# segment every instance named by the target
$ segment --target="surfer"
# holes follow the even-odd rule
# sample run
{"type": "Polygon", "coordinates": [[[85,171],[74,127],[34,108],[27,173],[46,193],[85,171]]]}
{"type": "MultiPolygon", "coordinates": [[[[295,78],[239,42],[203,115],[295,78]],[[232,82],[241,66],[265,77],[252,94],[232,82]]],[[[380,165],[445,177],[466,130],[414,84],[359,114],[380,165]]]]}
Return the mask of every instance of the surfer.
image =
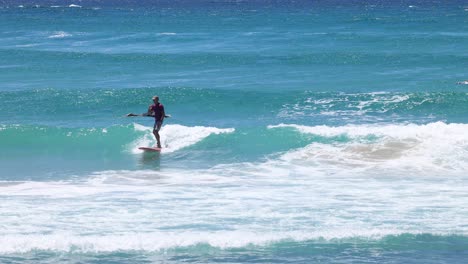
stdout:
{"type": "Polygon", "coordinates": [[[148,111],[146,113],[138,114],[130,113],[124,116],[129,117],[135,117],[139,116],[148,117],[154,117],[155,121],[153,129],[153,133],[157,141],[157,148],[161,148],[159,131],[161,128],[164,118],[168,118],[172,116],[165,113],[164,106],[160,103],[159,102],[159,97],[155,95],[152,99],[154,103],[148,107],[148,111]]]}
{"type": "Polygon", "coordinates": [[[157,141],[157,148],[161,148],[160,138],[159,131],[160,130],[163,123],[163,121],[165,117],[165,112],[163,104],[162,105],[159,101],[159,97],[155,95],[152,99],[154,103],[154,104],[150,105],[148,109],[147,116],[153,116],[155,117],[155,121],[153,129],[153,133],[157,141]]]}

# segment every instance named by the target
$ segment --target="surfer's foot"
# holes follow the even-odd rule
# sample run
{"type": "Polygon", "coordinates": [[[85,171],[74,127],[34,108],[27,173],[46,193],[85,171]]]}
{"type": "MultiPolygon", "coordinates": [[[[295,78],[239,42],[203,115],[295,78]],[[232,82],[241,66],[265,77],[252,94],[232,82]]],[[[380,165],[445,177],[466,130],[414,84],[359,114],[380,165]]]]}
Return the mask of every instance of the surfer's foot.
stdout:
{"type": "Polygon", "coordinates": [[[157,148],[162,148],[161,145],[160,146],[158,143],[157,148]]]}

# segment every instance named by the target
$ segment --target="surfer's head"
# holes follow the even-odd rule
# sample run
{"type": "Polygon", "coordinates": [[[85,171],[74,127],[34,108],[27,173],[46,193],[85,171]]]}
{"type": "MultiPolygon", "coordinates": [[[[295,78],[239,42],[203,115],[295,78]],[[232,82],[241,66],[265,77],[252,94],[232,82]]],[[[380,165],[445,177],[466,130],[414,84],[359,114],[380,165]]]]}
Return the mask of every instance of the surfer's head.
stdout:
{"type": "Polygon", "coordinates": [[[160,102],[159,101],[159,97],[157,96],[153,96],[152,100],[156,103],[160,102]]]}

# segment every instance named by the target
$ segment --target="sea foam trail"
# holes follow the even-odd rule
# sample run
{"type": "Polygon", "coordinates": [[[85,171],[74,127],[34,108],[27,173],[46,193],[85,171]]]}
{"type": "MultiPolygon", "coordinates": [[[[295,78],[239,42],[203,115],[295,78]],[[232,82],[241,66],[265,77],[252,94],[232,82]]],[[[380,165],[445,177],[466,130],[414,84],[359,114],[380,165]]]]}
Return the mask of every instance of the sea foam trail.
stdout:
{"type": "Polygon", "coordinates": [[[1,186],[3,197],[8,197],[10,204],[0,206],[3,228],[0,232],[1,253],[15,253],[36,250],[75,252],[109,252],[125,250],[139,250],[154,251],[207,244],[212,247],[225,248],[235,248],[249,246],[263,246],[284,241],[300,242],[309,240],[330,241],[349,239],[377,240],[389,235],[414,234],[426,233],[447,236],[453,233],[466,236],[468,232],[463,220],[468,212],[461,206],[466,200],[462,182],[456,185],[452,182],[408,181],[366,181],[362,178],[346,179],[318,178],[284,174],[273,175],[284,179],[274,179],[269,173],[252,177],[250,181],[240,178],[228,180],[213,174],[210,180],[199,172],[192,172],[190,180],[181,181],[183,172],[163,174],[166,178],[158,184],[158,179],[150,179],[150,171],[138,176],[139,172],[106,172],[95,179],[80,183],[66,182],[45,183],[41,186],[28,182],[1,186]],[[121,177],[127,177],[126,184],[121,177]]]}
{"type": "MultiPolygon", "coordinates": [[[[468,229],[464,220],[468,215],[468,209],[463,206],[468,199],[465,189],[468,180],[466,176],[437,178],[412,176],[407,178],[395,177],[389,180],[379,171],[358,172],[351,170],[342,170],[340,174],[334,174],[320,168],[285,164],[283,159],[261,163],[226,164],[209,169],[198,170],[190,169],[127,171],[108,171],[96,172],[88,177],[60,181],[40,182],[0,182],[0,199],[8,199],[8,203],[0,204],[0,213],[3,227],[0,231],[1,252],[10,253],[37,250],[92,252],[104,252],[126,250],[146,250],[151,251],[208,244],[213,247],[230,248],[276,243],[284,240],[297,241],[320,239],[328,240],[349,238],[378,239],[388,235],[413,234],[468,235],[468,229]]],[[[390,177],[393,171],[385,171],[390,177]]]]}
{"type": "MultiPolygon", "coordinates": [[[[233,128],[227,128],[221,129],[221,128],[197,126],[191,127],[176,124],[174,125],[167,125],[163,126],[160,132],[161,142],[163,148],[163,152],[170,153],[195,144],[201,141],[211,135],[215,135],[225,133],[231,133],[236,130],[233,128]]],[[[141,153],[142,151],[137,149],[138,147],[145,146],[152,146],[156,145],[154,136],[152,133],[152,127],[148,127],[137,124],[134,125],[136,131],[141,131],[146,132],[144,136],[139,138],[130,144],[130,147],[133,153],[141,153]]]]}

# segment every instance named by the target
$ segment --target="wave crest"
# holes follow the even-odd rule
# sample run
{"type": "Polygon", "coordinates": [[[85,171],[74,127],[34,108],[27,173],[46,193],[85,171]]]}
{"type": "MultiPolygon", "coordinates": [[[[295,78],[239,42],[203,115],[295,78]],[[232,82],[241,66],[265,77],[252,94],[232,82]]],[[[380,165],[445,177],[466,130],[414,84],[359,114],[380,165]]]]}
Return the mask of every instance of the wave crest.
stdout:
{"type": "Polygon", "coordinates": [[[382,169],[401,168],[429,172],[433,169],[456,171],[462,172],[468,170],[468,133],[467,135],[468,124],[448,124],[441,122],[436,122],[423,125],[410,124],[400,125],[395,124],[383,125],[350,125],[338,127],[322,126],[305,126],[290,124],[282,124],[274,126],[269,126],[270,129],[291,128],[301,133],[313,135],[317,137],[316,141],[303,148],[290,151],[283,155],[282,159],[288,162],[294,163],[322,165],[335,165],[339,167],[362,168],[374,169],[378,168],[382,169]]]}
{"type": "MultiPolygon", "coordinates": [[[[163,152],[173,152],[195,144],[201,141],[211,135],[215,135],[225,133],[232,133],[236,130],[233,128],[225,128],[207,127],[199,126],[191,127],[175,124],[173,125],[166,125],[160,130],[161,139],[161,143],[163,147],[163,152]]],[[[141,153],[142,151],[137,149],[140,146],[149,146],[155,144],[155,140],[152,134],[152,128],[143,126],[135,123],[135,130],[140,131],[144,131],[145,135],[130,144],[133,153],[141,153]]]]}

